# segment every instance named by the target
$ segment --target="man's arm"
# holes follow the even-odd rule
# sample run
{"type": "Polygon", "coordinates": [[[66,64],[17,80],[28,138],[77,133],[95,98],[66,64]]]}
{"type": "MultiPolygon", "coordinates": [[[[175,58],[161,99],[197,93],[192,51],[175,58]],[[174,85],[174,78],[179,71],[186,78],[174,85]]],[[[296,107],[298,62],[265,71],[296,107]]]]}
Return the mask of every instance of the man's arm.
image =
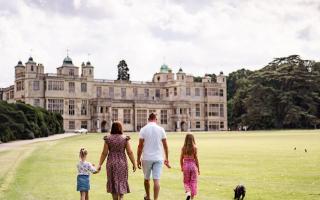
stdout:
{"type": "Polygon", "coordinates": [[[171,167],[169,163],[168,153],[169,154],[168,146],[166,138],[165,138],[163,139],[162,140],[163,146],[165,154],[165,158],[164,163],[168,168],[172,168],[171,167]]]}
{"type": "Polygon", "coordinates": [[[140,138],[139,140],[139,144],[137,150],[137,165],[140,170],[141,168],[141,157],[144,144],[144,139],[140,138]]]}

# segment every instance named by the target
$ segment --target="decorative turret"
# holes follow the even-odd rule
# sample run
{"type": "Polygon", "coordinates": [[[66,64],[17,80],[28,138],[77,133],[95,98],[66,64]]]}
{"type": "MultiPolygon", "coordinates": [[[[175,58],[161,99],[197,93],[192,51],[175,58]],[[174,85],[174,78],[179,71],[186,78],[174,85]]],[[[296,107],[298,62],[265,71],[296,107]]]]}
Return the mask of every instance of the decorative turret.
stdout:
{"type": "Polygon", "coordinates": [[[18,63],[15,67],[15,78],[17,79],[21,78],[25,76],[25,67],[22,63],[22,61],[18,61],[18,63]]]}
{"type": "Polygon", "coordinates": [[[217,77],[217,83],[222,83],[226,84],[226,77],[223,73],[222,70],[219,75],[217,77]]]}
{"type": "Polygon", "coordinates": [[[57,74],[60,75],[70,76],[75,77],[79,76],[79,67],[78,67],[74,65],[72,60],[69,56],[68,54],[63,60],[63,62],[62,66],[57,68],[57,74]]]}
{"type": "Polygon", "coordinates": [[[94,67],[92,66],[90,61],[87,61],[85,65],[83,61],[82,66],[82,71],[81,75],[82,77],[86,77],[90,79],[93,79],[94,77],[94,67]]]}
{"type": "Polygon", "coordinates": [[[182,68],[180,68],[176,75],[177,77],[177,81],[183,81],[181,82],[185,81],[186,75],[183,71],[182,68]]]}

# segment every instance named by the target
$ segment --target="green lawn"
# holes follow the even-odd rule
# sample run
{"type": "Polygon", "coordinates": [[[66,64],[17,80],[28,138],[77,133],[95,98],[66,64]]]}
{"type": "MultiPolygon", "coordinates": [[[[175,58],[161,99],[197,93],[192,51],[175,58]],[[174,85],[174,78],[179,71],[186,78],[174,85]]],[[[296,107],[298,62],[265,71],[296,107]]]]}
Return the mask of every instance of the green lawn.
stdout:
{"type": "MultiPolygon", "coordinates": [[[[219,133],[215,134],[201,133],[195,133],[199,154],[201,173],[199,180],[199,194],[196,199],[205,200],[232,200],[233,189],[237,184],[242,183],[247,187],[247,200],[267,200],[271,199],[278,200],[316,200],[320,199],[320,131],[302,131],[268,131],[240,133],[219,133]],[[297,151],[292,149],[297,146],[297,151]],[[306,147],[308,152],[303,152],[306,147]]],[[[78,199],[79,195],[76,191],[76,165],[78,161],[78,152],[81,147],[86,147],[89,152],[87,160],[97,164],[103,144],[102,134],[89,134],[48,142],[36,143],[5,152],[0,152],[0,199],[13,200],[45,200],[50,199],[69,200],[78,199]]],[[[173,169],[164,169],[161,184],[160,200],[173,200],[184,199],[184,193],[179,163],[179,154],[184,138],[184,133],[168,133],[168,140],[170,148],[170,159],[173,169]]],[[[104,170],[99,174],[91,176],[91,185],[90,198],[96,200],[112,198],[105,191],[106,175],[104,170]]],[[[126,195],[124,199],[138,200],[143,198],[144,191],[143,186],[143,176],[141,170],[133,174],[130,170],[129,179],[132,193],[126,195]]],[[[137,145],[137,134],[133,134],[131,142],[135,152],[137,145]]]]}

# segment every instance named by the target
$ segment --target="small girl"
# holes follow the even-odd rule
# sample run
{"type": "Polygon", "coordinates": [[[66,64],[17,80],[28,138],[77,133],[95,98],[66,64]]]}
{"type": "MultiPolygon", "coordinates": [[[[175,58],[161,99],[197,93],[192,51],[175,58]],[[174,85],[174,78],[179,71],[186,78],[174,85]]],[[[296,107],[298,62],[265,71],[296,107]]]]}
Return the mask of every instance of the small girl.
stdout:
{"type": "Polygon", "coordinates": [[[197,154],[197,150],[194,137],[193,134],[188,134],[186,135],[184,145],[181,151],[180,161],[181,169],[182,173],[183,171],[183,178],[184,186],[186,193],[187,197],[186,200],[194,199],[194,198],[197,193],[197,179],[200,174],[199,164],[197,154]]]}
{"type": "Polygon", "coordinates": [[[90,172],[94,174],[98,172],[92,163],[86,161],[86,157],[88,153],[86,149],[81,147],[79,155],[80,159],[79,163],[77,165],[78,172],[77,181],[77,191],[81,192],[80,193],[80,200],[88,200],[89,198],[90,183],[89,178],[90,172]]]}

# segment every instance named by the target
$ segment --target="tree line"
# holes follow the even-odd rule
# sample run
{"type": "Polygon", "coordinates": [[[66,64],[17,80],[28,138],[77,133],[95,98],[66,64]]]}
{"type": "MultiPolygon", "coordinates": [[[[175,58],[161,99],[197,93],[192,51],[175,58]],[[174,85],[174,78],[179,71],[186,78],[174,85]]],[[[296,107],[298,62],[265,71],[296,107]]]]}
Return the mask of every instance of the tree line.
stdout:
{"type": "Polygon", "coordinates": [[[228,124],[231,129],[235,129],[246,126],[249,130],[272,129],[320,128],[320,63],[310,60],[302,60],[299,55],[290,55],[292,56],[276,58],[260,70],[252,71],[245,69],[238,70],[229,74],[227,78],[228,117],[228,124]]]}
{"type": "Polygon", "coordinates": [[[35,138],[44,137],[55,134],[64,132],[63,127],[63,119],[60,113],[50,112],[42,108],[38,107],[34,107],[20,102],[14,103],[8,103],[4,101],[0,101],[0,142],[6,142],[15,140],[26,139],[31,139],[35,138]]]}

